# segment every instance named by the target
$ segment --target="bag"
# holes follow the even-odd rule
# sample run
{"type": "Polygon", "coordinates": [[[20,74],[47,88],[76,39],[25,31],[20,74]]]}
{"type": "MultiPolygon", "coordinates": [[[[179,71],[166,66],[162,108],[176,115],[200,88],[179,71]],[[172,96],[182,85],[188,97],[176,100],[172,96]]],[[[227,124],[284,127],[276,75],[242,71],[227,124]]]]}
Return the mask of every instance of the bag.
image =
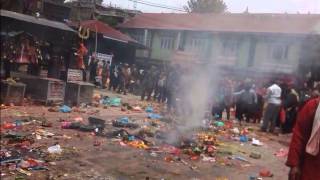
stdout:
{"type": "Polygon", "coordinates": [[[286,120],[286,110],[285,112],[284,108],[281,108],[280,112],[279,117],[281,124],[284,124],[286,120]]]}

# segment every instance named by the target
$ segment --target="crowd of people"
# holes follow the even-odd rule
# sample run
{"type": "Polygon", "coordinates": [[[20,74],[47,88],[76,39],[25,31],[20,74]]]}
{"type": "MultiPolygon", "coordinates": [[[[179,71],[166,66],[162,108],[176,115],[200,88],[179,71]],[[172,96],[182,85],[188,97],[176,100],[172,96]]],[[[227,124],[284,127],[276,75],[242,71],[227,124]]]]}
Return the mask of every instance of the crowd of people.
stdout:
{"type": "MultiPolygon", "coordinates": [[[[320,83],[314,82],[311,86],[306,83],[301,83],[272,78],[262,82],[258,80],[247,79],[243,81],[237,80],[233,77],[227,76],[215,82],[210,101],[211,112],[212,116],[221,120],[225,111],[227,121],[231,119],[231,113],[235,111],[234,115],[241,125],[245,122],[259,123],[262,121],[261,131],[273,133],[276,127],[281,127],[282,133],[291,133],[294,126],[298,111],[307,100],[320,95],[320,83]]],[[[94,60],[89,64],[90,72],[90,80],[94,82],[97,86],[125,94],[128,92],[141,96],[141,100],[153,100],[162,103],[166,103],[168,112],[184,114],[191,113],[192,109],[184,104],[191,104],[186,99],[186,89],[190,84],[187,73],[190,69],[179,66],[170,66],[166,68],[160,68],[153,66],[143,69],[133,65],[118,63],[103,62],[94,60]],[[179,106],[184,108],[177,108],[179,106]]]]}
{"type": "Polygon", "coordinates": [[[90,76],[90,81],[100,88],[115,91],[119,93],[123,93],[125,95],[129,92],[137,95],[141,95],[141,100],[158,100],[158,102],[165,102],[166,99],[165,94],[166,93],[165,86],[166,76],[163,70],[158,70],[154,65],[147,69],[139,68],[134,64],[130,65],[126,63],[112,63],[112,64],[108,61],[101,61],[93,59],[89,64],[90,76]]]}
{"type": "Polygon", "coordinates": [[[212,109],[212,114],[220,118],[222,117],[222,113],[225,109],[227,115],[227,119],[230,120],[230,108],[235,109],[235,117],[241,124],[244,119],[247,122],[259,123],[262,121],[261,131],[273,133],[275,131],[275,127],[281,127],[282,133],[291,133],[295,123],[298,111],[309,99],[320,96],[320,84],[316,82],[313,83],[312,87],[308,87],[307,84],[300,85],[292,82],[286,82],[280,79],[276,79],[257,86],[254,80],[246,80],[241,83],[236,83],[229,80],[225,80],[220,83],[216,96],[221,100],[216,102],[212,109]]]}

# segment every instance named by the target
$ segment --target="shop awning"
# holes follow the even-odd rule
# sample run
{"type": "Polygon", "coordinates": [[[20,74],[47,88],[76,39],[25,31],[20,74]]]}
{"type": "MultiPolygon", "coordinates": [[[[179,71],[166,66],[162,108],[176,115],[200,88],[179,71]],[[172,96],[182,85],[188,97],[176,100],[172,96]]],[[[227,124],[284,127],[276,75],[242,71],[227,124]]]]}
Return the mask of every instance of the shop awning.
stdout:
{"type": "Polygon", "coordinates": [[[67,25],[63,23],[42,18],[38,18],[28,15],[23,14],[10,11],[4,10],[0,10],[0,13],[1,17],[5,17],[14,19],[40,25],[54,28],[66,31],[70,31],[75,32],[74,30],[67,25]]]}

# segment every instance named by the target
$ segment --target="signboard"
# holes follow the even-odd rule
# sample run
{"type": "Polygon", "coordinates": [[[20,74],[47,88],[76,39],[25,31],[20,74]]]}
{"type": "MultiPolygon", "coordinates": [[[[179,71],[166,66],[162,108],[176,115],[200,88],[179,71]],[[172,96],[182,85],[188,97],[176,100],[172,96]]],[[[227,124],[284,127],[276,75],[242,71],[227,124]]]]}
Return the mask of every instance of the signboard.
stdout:
{"type": "Polygon", "coordinates": [[[46,100],[63,100],[64,98],[65,87],[65,83],[61,81],[62,82],[58,81],[49,81],[48,94],[48,99],[46,100]]]}
{"type": "Polygon", "coordinates": [[[81,70],[75,69],[68,69],[67,80],[67,82],[81,82],[83,79],[83,75],[81,70]]]}
{"type": "Polygon", "coordinates": [[[40,77],[47,78],[48,74],[48,70],[41,70],[40,73],[40,77]]]}
{"type": "Polygon", "coordinates": [[[173,52],[170,59],[171,61],[171,63],[176,64],[184,64],[186,63],[197,64],[201,62],[200,59],[201,59],[199,54],[197,54],[193,52],[178,51],[174,51],[174,54],[173,52]]]}
{"type": "Polygon", "coordinates": [[[105,61],[108,62],[109,60],[111,66],[113,55],[103,54],[101,53],[97,53],[96,56],[97,59],[101,61],[105,61]]]}

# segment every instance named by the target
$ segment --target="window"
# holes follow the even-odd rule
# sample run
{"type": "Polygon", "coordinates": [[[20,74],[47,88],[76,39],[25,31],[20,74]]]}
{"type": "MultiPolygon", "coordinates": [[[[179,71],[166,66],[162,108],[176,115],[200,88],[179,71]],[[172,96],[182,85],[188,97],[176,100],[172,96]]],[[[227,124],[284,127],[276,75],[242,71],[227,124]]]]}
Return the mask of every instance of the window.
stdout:
{"type": "Polygon", "coordinates": [[[201,38],[192,38],[187,44],[187,50],[192,51],[200,51],[204,49],[205,47],[205,39],[201,38]]]}
{"type": "Polygon", "coordinates": [[[283,44],[273,44],[272,46],[271,44],[270,50],[271,48],[271,52],[269,54],[273,60],[283,60],[288,58],[289,45],[283,44]]]}
{"type": "Polygon", "coordinates": [[[221,55],[224,57],[230,57],[228,58],[232,57],[233,58],[237,56],[238,54],[238,42],[235,40],[227,39],[229,40],[225,40],[222,44],[222,50],[221,55]]]}
{"type": "Polygon", "coordinates": [[[143,42],[144,40],[144,35],[142,34],[131,34],[131,37],[137,41],[142,44],[145,42],[143,42]]]}
{"type": "MultiPolygon", "coordinates": [[[[141,44],[144,44],[144,34],[142,33],[131,33],[130,36],[141,44]]],[[[151,47],[151,36],[149,32],[147,38],[146,44],[147,42],[146,46],[148,47],[151,47]]]]}
{"type": "Polygon", "coordinates": [[[174,38],[172,37],[162,37],[161,40],[161,46],[159,46],[163,49],[173,49],[174,47],[174,38]]]}

